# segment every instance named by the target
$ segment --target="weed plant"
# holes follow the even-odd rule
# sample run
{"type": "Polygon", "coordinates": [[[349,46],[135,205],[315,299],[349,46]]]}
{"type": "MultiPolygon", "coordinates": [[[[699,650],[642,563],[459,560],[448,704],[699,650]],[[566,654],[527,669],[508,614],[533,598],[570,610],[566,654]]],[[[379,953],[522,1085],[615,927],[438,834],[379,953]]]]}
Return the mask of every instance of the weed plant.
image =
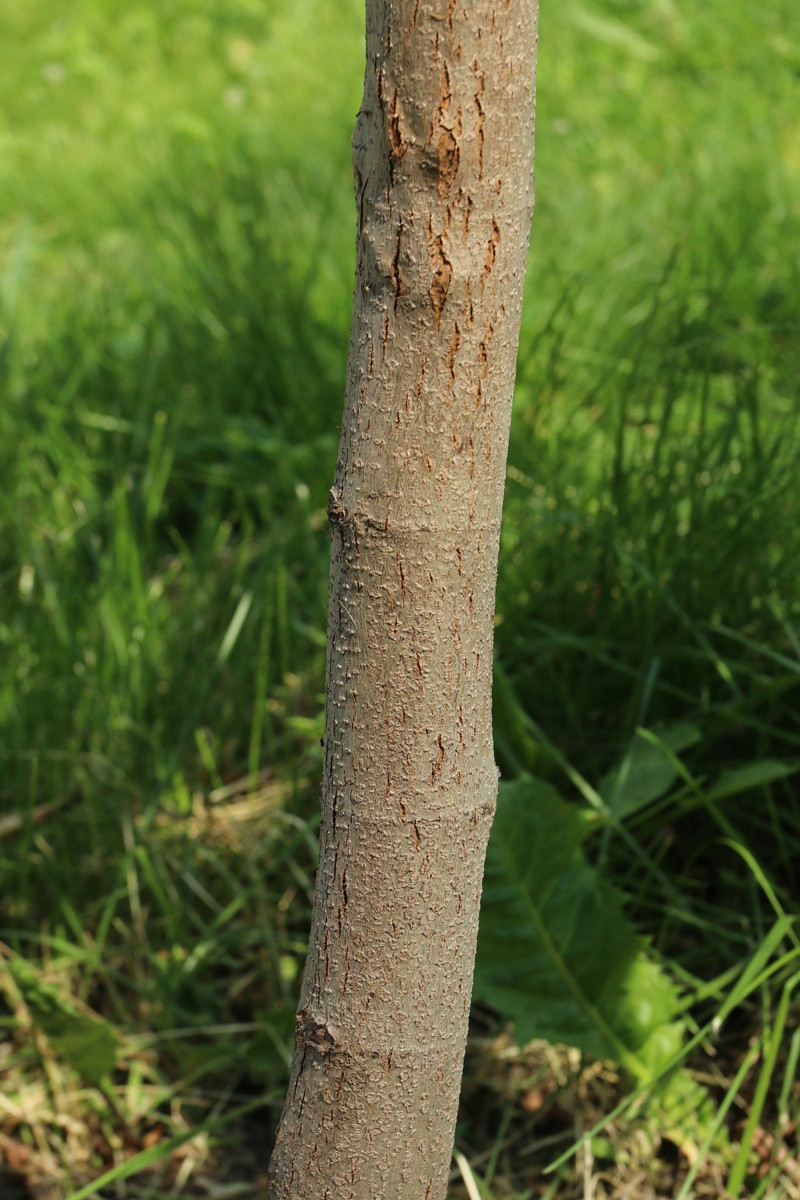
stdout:
{"type": "MultiPolygon", "coordinates": [[[[311,0],[140,0],[122,12],[109,0],[33,1],[0,9],[0,1021],[0,1152],[14,1178],[44,1196],[196,1194],[212,1178],[220,1196],[253,1195],[283,1091],[315,862],[328,551],[326,501],[335,459],[352,285],[354,213],[349,146],[364,66],[359,6],[311,0]],[[92,1188],[136,1155],[140,1174],[92,1188]],[[256,1132],[245,1109],[267,1105],[256,1132]]],[[[627,1083],[613,1065],[539,1043],[519,1049],[501,1011],[476,1008],[452,1196],[606,1196],[795,1195],[798,1168],[790,1140],[798,1118],[797,944],[800,729],[799,469],[800,267],[800,14],[794,1],[596,0],[541,10],[537,195],[509,468],[495,644],[507,701],[497,717],[498,754],[506,776],[544,775],[570,804],[603,816],[583,847],[588,870],[624,894],[626,913],[679,994],[699,1122],[656,1126],[645,1108],[619,1113],[546,1179],[541,1168],[624,1101],[627,1083]]]]}

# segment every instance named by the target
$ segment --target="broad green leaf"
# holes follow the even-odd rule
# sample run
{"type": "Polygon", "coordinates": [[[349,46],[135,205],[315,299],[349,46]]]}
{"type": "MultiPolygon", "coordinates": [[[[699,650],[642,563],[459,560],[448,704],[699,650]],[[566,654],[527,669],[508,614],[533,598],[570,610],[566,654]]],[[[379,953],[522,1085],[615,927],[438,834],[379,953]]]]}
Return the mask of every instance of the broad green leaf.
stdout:
{"type": "Polygon", "coordinates": [[[637,731],[622,762],[605,777],[599,788],[600,793],[616,818],[626,817],[664,795],[672,786],[679,774],[673,762],[675,755],[698,742],[701,737],[700,729],[688,722],[680,722],[657,734],[646,737],[637,731]]]}
{"type": "Polygon", "coordinates": [[[677,1007],[676,991],[657,965],[647,958],[645,946],[623,914],[621,894],[586,863],[580,847],[593,825],[592,814],[566,803],[549,784],[530,778],[501,786],[497,812],[488,851],[478,946],[474,995],[514,1021],[520,1044],[536,1038],[571,1045],[594,1057],[615,1060],[640,1081],[650,1079],[679,1049],[683,1029],[672,1021],[677,1007]]]}
{"type": "Polygon", "coordinates": [[[87,1015],[75,1009],[59,989],[42,981],[31,967],[21,959],[15,959],[10,964],[13,977],[34,1024],[45,1036],[54,1052],[82,1076],[88,1083],[96,1084],[113,1070],[116,1056],[116,1039],[112,1027],[101,1018],[87,1015]]]}
{"type": "Polygon", "coordinates": [[[31,1012],[38,1027],[43,1031],[55,1053],[76,1070],[86,1082],[96,1084],[113,1070],[116,1056],[116,1040],[112,1029],[107,1023],[64,1008],[56,1008],[48,1012],[31,1012]]]}
{"type": "Polygon", "coordinates": [[[791,775],[800,769],[800,765],[789,765],[777,760],[765,759],[723,772],[708,794],[709,799],[719,799],[768,784],[791,775]]]}

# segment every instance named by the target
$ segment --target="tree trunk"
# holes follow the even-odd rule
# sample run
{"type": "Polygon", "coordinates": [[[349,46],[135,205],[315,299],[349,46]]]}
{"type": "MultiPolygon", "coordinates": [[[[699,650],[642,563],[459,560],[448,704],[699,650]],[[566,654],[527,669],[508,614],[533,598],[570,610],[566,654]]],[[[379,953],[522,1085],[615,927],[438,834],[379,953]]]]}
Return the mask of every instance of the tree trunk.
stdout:
{"type": "Polygon", "coordinates": [[[467,1030],[483,865],[497,789],[491,725],[492,646],[497,556],[508,436],[533,190],[536,0],[367,0],[367,59],[364,97],[353,140],[358,218],[357,270],[346,399],[338,464],[329,510],[332,536],[323,811],[315,909],[301,998],[290,1087],[269,1170],[268,1200],[442,1200],[446,1192],[467,1030]]]}

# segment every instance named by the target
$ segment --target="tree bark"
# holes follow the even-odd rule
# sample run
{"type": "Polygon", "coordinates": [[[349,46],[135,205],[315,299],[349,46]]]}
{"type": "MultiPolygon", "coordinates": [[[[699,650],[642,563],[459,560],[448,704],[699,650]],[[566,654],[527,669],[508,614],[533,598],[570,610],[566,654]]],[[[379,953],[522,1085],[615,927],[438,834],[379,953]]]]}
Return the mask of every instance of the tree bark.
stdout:
{"type": "Polygon", "coordinates": [[[329,507],[332,537],[323,808],[316,902],[299,1012],[291,1082],[267,1178],[269,1200],[442,1200],[446,1192],[467,1030],[483,864],[498,789],[491,728],[492,650],[497,554],[525,265],[532,208],[536,3],[525,0],[367,0],[367,56],[364,97],[353,140],[358,224],[357,269],[347,388],[338,464],[329,507]]]}

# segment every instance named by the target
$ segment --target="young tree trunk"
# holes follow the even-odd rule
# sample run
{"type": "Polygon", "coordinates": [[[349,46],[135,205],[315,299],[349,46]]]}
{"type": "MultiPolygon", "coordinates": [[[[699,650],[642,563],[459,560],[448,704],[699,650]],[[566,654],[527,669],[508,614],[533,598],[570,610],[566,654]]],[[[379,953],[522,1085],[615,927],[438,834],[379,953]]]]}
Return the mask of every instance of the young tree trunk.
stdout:
{"type": "Polygon", "coordinates": [[[492,643],[498,542],[525,265],[532,205],[536,0],[367,0],[367,59],[364,98],[353,138],[359,239],[347,390],[338,465],[329,508],[332,535],[323,811],[316,900],[288,1095],[269,1170],[268,1200],[443,1200],[446,1190],[467,1031],[483,863],[498,788],[491,728],[492,643]]]}

